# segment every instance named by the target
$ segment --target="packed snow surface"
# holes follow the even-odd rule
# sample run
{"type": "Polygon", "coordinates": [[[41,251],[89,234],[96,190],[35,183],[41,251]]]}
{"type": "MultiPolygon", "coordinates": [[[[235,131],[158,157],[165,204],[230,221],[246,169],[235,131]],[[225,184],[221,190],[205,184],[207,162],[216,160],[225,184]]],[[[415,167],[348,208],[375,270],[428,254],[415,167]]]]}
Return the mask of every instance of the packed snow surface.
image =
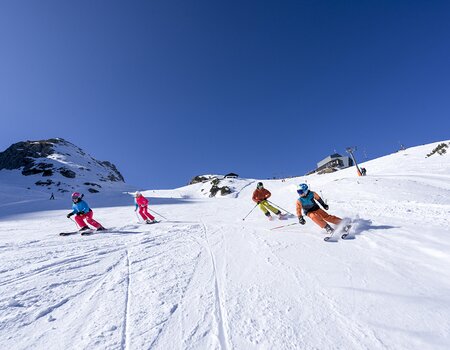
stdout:
{"type": "Polygon", "coordinates": [[[135,216],[132,197],[126,194],[86,195],[86,199],[94,209],[94,217],[110,231],[89,236],[74,235],[60,238],[59,232],[75,230],[75,225],[64,216],[70,211],[70,198],[49,201],[37,195],[21,201],[12,197],[24,195],[9,191],[6,185],[0,188],[6,199],[0,208],[0,349],[449,349],[450,342],[450,154],[426,156],[438,143],[413,148],[365,163],[367,177],[357,177],[354,168],[327,175],[318,175],[282,180],[261,180],[272,193],[271,202],[295,214],[296,184],[305,182],[328,202],[329,213],[353,220],[351,239],[325,243],[323,231],[308,218],[304,227],[292,215],[286,220],[268,221],[257,207],[245,221],[241,220],[255,207],[250,198],[258,180],[241,179],[231,180],[236,193],[226,198],[205,198],[199,184],[172,190],[144,192],[161,222],[153,225],[141,225],[135,216]]]}

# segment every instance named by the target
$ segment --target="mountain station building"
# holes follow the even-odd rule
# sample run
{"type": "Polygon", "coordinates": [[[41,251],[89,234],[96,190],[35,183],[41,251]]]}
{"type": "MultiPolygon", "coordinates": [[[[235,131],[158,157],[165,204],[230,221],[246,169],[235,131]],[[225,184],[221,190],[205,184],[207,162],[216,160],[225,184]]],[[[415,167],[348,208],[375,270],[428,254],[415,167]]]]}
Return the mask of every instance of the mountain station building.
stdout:
{"type": "Polygon", "coordinates": [[[317,168],[310,172],[306,174],[308,175],[314,173],[335,171],[344,169],[353,166],[354,164],[353,160],[347,156],[343,156],[337,153],[335,153],[328,156],[319,162],[317,164],[317,168]]]}

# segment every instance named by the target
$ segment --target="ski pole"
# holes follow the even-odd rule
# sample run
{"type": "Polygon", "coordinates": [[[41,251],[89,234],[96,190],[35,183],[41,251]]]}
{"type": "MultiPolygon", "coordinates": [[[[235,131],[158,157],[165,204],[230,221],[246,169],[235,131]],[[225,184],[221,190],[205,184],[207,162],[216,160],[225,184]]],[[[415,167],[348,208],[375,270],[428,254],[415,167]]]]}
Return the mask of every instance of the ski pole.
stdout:
{"type": "Polygon", "coordinates": [[[163,218],[163,219],[168,220],[167,218],[160,214],[155,211],[148,208],[148,210],[156,214],[157,215],[158,215],[163,218]]]}
{"type": "Polygon", "coordinates": [[[295,215],[279,206],[276,204],[268,200],[267,200],[269,203],[284,211],[289,214],[295,216],[295,215]]]}
{"type": "Polygon", "coordinates": [[[285,225],[275,227],[270,229],[271,230],[273,230],[285,227],[295,225],[299,223],[296,222],[294,223],[293,223],[285,225]]]}
{"type": "Polygon", "coordinates": [[[80,228],[77,222],[70,217],[69,218],[70,220],[75,223],[75,224],[77,228],[78,231],[80,228]]]}
{"type": "Polygon", "coordinates": [[[327,201],[324,197],[322,193],[322,191],[318,191],[320,192],[320,196],[323,200],[325,203],[326,205],[327,203],[327,201]]]}
{"type": "Polygon", "coordinates": [[[136,216],[138,220],[138,223],[141,223],[141,220],[137,212],[135,211],[137,210],[134,211],[136,216]]]}
{"type": "Polygon", "coordinates": [[[245,221],[245,220],[250,214],[258,205],[258,202],[251,210],[242,220],[245,221]]]}

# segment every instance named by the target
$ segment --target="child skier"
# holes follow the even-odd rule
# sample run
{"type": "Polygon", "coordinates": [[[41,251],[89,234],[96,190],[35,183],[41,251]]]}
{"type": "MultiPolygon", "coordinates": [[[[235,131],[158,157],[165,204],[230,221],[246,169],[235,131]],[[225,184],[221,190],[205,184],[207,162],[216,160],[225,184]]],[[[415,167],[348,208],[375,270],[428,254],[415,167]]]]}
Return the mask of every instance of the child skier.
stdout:
{"type": "Polygon", "coordinates": [[[148,206],[149,200],[144,197],[138,190],[134,195],[135,199],[135,210],[136,212],[139,207],[139,213],[143,219],[147,224],[151,224],[156,222],[155,217],[151,215],[148,211],[148,206]]]}
{"type": "Polygon", "coordinates": [[[258,182],[257,187],[257,188],[253,193],[252,200],[256,203],[257,203],[259,207],[270,221],[271,220],[273,219],[269,211],[269,210],[273,212],[274,214],[278,215],[279,219],[284,219],[284,215],[282,214],[280,210],[270,205],[267,199],[271,197],[271,193],[266,189],[264,187],[262,182],[258,182]]]}
{"type": "MultiPolygon", "coordinates": [[[[297,192],[300,196],[296,202],[297,215],[299,219],[299,223],[303,225],[307,222],[304,220],[302,213],[312,219],[316,224],[325,229],[327,233],[331,234],[335,230],[327,223],[329,222],[338,225],[342,220],[341,218],[331,215],[326,212],[320,208],[316,202],[316,199],[326,211],[329,209],[328,205],[324,203],[322,199],[318,194],[314,192],[309,190],[308,185],[303,183],[297,187],[297,192]]],[[[349,226],[345,226],[344,230],[348,230],[349,226]]]]}
{"type": "Polygon", "coordinates": [[[73,203],[72,207],[73,211],[67,215],[67,219],[76,214],[75,219],[76,223],[79,225],[80,229],[79,231],[85,231],[90,229],[88,225],[85,222],[85,221],[92,226],[96,228],[96,231],[102,231],[106,229],[99,223],[93,219],[93,212],[90,208],[88,204],[83,200],[82,201],[83,195],[77,192],[74,192],[71,197],[73,203]]]}

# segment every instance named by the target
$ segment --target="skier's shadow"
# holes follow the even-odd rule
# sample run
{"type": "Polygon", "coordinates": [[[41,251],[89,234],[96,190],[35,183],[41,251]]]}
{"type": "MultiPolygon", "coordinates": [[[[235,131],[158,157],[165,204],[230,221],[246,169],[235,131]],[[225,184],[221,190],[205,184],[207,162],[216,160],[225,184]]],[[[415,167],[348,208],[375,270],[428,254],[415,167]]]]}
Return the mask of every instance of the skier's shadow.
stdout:
{"type": "Polygon", "coordinates": [[[363,219],[359,218],[353,221],[354,230],[353,228],[353,234],[357,235],[364,231],[373,230],[386,230],[391,229],[398,228],[398,226],[384,225],[374,225],[370,219],[363,219]]]}

